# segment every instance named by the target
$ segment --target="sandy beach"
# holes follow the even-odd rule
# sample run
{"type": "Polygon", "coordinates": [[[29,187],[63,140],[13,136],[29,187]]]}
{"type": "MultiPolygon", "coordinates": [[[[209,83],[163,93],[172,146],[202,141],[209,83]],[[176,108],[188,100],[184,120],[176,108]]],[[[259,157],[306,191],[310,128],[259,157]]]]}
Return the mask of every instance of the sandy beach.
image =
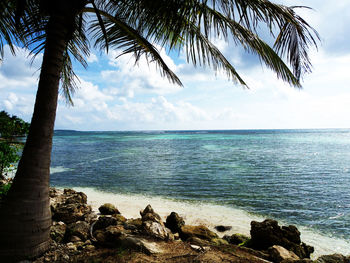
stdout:
{"type": "MultiPolygon", "coordinates": [[[[249,235],[251,220],[264,221],[263,217],[256,216],[241,210],[207,203],[185,202],[180,202],[168,199],[141,195],[127,195],[108,193],[95,190],[91,188],[83,188],[75,187],[74,190],[84,192],[88,198],[88,204],[91,205],[94,211],[98,212],[98,207],[105,203],[111,203],[116,206],[123,216],[127,218],[140,218],[139,211],[143,209],[150,203],[155,211],[161,216],[163,220],[173,211],[177,212],[181,216],[185,219],[186,224],[193,225],[205,224],[211,230],[215,231],[214,226],[221,225],[233,226],[230,231],[224,232],[227,234],[239,233],[249,235]]],[[[346,255],[350,254],[350,243],[344,240],[330,237],[324,235],[316,232],[306,227],[297,226],[301,233],[301,238],[303,242],[315,247],[315,251],[311,258],[316,258],[321,255],[339,253],[346,255]]],[[[225,234],[216,232],[221,236],[225,234]]],[[[283,221],[279,223],[285,224],[283,221]]]]}

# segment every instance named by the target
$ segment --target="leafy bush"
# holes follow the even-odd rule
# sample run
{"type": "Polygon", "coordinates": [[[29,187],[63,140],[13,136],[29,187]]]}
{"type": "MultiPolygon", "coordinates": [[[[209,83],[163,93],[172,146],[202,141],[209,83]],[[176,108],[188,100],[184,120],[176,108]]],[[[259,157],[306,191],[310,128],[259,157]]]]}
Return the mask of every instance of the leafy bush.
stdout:
{"type": "Polygon", "coordinates": [[[11,183],[7,183],[9,184],[0,185],[0,199],[1,199],[5,196],[6,196],[11,186],[11,183]]]}
{"type": "Polygon", "coordinates": [[[6,111],[0,111],[0,178],[5,178],[8,174],[10,172],[15,170],[15,164],[19,161],[21,153],[20,151],[23,146],[23,142],[17,140],[18,136],[25,136],[29,130],[30,124],[26,122],[14,115],[10,116],[6,111]]]}
{"type": "Polygon", "coordinates": [[[20,145],[12,144],[9,143],[5,141],[0,141],[0,176],[3,177],[7,175],[10,172],[15,169],[14,164],[18,162],[20,158],[19,152],[20,148],[20,145]]]}

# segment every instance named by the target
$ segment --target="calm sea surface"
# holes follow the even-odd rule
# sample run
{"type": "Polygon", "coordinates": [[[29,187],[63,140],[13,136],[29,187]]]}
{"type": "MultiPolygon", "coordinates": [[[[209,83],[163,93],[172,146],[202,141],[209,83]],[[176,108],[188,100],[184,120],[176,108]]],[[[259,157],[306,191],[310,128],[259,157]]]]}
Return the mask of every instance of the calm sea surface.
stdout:
{"type": "Polygon", "coordinates": [[[118,132],[92,132],[56,131],[54,137],[51,176],[51,185],[63,187],[88,187],[107,192],[126,194],[143,194],[193,202],[204,202],[242,209],[252,213],[277,219],[290,223],[309,227],[330,236],[349,239],[350,233],[350,130],[248,130],[244,131],[206,131],[118,132]]]}

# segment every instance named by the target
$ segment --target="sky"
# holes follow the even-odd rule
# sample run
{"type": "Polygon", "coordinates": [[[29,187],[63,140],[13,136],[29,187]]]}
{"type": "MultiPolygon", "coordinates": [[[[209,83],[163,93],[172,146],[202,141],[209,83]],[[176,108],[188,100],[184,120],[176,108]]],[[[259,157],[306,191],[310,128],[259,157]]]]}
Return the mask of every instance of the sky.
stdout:
{"type": "MultiPolygon", "coordinates": [[[[162,77],[154,64],[149,64],[142,58],[136,67],[131,56],[122,56],[115,60],[120,51],[112,50],[108,54],[94,50],[88,59],[89,66],[87,70],[75,65],[76,71],[79,78],[78,88],[73,97],[74,107],[67,105],[64,99],[60,97],[54,129],[88,130],[198,130],[239,129],[289,129],[312,128],[350,128],[350,28],[348,23],[350,19],[350,0],[329,1],[323,0],[275,0],[289,6],[306,5],[314,10],[300,10],[299,14],[319,32],[321,39],[318,50],[311,50],[310,54],[313,66],[312,73],[305,76],[302,83],[303,89],[299,90],[277,79],[276,74],[260,64],[259,60],[254,56],[245,54],[241,49],[220,39],[213,39],[214,42],[234,66],[247,83],[250,90],[231,82],[224,76],[216,73],[209,68],[196,67],[187,63],[183,54],[168,54],[161,49],[162,57],[181,80],[185,87],[174,86],[162,77]]],[[[31,66],[28,51],[19,48],[14,57],[5,46],[5,57],[0,67],[0,109],[30,121],[33,110],[41,60],[40,55],[31,66]]]]}

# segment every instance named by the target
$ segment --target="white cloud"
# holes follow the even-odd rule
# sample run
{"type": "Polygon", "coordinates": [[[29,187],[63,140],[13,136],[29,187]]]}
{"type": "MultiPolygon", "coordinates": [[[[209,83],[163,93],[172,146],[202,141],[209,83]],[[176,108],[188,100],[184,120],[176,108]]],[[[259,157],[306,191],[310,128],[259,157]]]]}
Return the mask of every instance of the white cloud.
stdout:
{"type": "MultiPolygon", "coordinates": [[[[162,49],[161,53],[163,58],[184,83],[185,89],[171,84],[160,75],[154,63],[148,64],[143,57],[135,67],[132,55],[128,55],[113,59],[120,53],[112,51],[107,58],[102,56],[99,60],[93,53],[87,60],[91,62],[99,62],[93,64],[87,73],[77,72],[81,78],[80,88],[73,97],[75,106],[67,107],[60,101],[58,110],[56,128],[63,128],[85,130],[176,129],[231,129],[254,128],[296,128],[329,127],[350,127],[350,107],[347,103],[350,99],[350,91],[348,85],[350,78],[348,71],[350,67],[350,47],[346,52],[345,45],[349,46],[346,33],[349,27],[345,27],[349,16],[350,2],[343,0],[332,2],[285,0],[288,5],[304,4],[313,7],[316,11],[300,11],[321,34],[323,41],[319,51],[311,54],[314,69],[312,74],[305,76],[304,90],[298,90],[279,80],[273,72],[256,64],[251,57],[243,55],[242,51],[219,39],[214,41],[235,66],[249,86],[250,90],[243,89],[238,85],[233,84],[221,73],[216,74],[210,68],[194,67],[178,59],[167,56],[162,49]],[[340,52],[331,52],[338,49],[340,52]]],[[[12,57],[6,49],[5,60],[0,67],[0,107],[29,120],[33,106],[38,77],[36,70],[40,65],[40,58],[32,68],[27,59],[28,52],[20,49],[16,57],[12,57]]]]}
{"type": "Polygon", "coordinates": [[[124,101],[123,104],[119,104],[112,107],[108,113],[108,117],[113,120],[124,121],[143,124],[147,123],[150,124],[154,124],[158,126],[165,123],[171,123],[178,124],[182,122],[190,122],[198,120],[208,120],[209,118],[206,112],[199,108],[194,106],[190,103],[181,101],[174,103],[169,102],[164,96],[154,97],[149,102],[141,102],[124,101]]]}
{"type": "Polygon", "coordinates": [[[0,65],[0,89],[5,89],[9,91],[20,89],[22,92],[25,88],[27,91],[37,84],[39,74],[38,70],[40,67],[42,56],[38,55],[31,66],[30,62],[28,50],[20,48],[16,48],[16,56],[12,55],[8,46],[6,45],[4,48],[4,59],[0,65]]]}
{"type": "Polygon", "coordinates": [[[96,55],[92,53],[90,53],[89,57],[86,58],[86,60],[89,64],[90,63],[98,62],[98,59],[96,55]]]}
{"type": "MultiPolygon", "coordinates": [[[[161,76],[161,74],[158,68],[154,62],[148,63],[145,57],[142,57],[135,65],[135,58],[130,54],[121,56],[115,59],[120,53],[120,51],[111,51],[108,56],[110,65],[117,69],[102,70],[101,75],[106,84],[109,88],[109,93],[122,97],[133,98],[135,93],[146,93],[165,94],[174,92],[179,90],[179,87],[169,82],[167,78],[161,76]]],[[[161,50],[160,53],[163,59],[169,67],[171,69],[175,72],[177,71],[177,67],[171,58],[167,56],[164,50],[161,50]]]]}

